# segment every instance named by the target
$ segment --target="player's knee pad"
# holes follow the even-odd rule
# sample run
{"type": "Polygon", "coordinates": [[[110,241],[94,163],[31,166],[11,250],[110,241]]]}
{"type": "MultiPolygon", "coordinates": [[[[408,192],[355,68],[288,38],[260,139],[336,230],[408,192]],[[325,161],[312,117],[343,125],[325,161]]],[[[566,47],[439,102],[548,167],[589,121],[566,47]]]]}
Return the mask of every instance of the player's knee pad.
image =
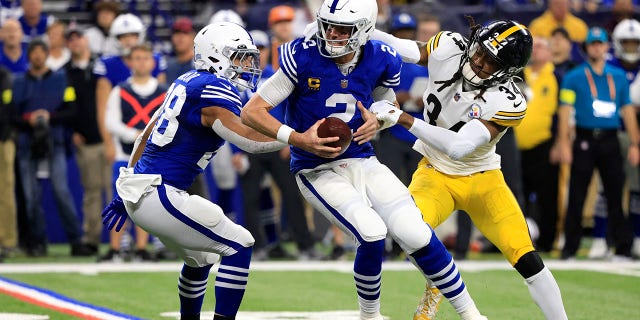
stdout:
{"type": "Polygon", "coordinates": [[[522,256],[513,267],[526,279],[540,272],[544,268],[544,264],[538,253],[535,251],[530,251],[522,256]]]}
{"type": "Polygon", "coordinates": [[[202,252],[190,250],[186,250],[182,258],[185,264],[189,266],[189,267],[198,268],[214,264],[220,260],[220,255],[215,253],[207,252],[202,252]]]}
{"type": "Polygon", "coordinates": [[[190,195],[187,200],[178,209],[191,219],[208,228],[212,228],[219,224],[225,217],[223,210],[217,205],[197,195],[190,195]]]}
{"type": "Polygon", "coordinates": [[[403,250],[410,254],[427,245],[431,240],[433,232],[429,226],[423,220],[419,210],[412,202],[402,201],[388,209],[392,211],[388,221],[388,227],[392,237],[396,240],[403,250]]]}
{"type": "Polygon", "coordinates": [[[350,212],[348,221],[351,223],[364,241],[371,242],[386,238],[387,228],[384,222],[376,212],[368,206],[358,205],[352,205],[348,206],[340,212],[350,212]]]}

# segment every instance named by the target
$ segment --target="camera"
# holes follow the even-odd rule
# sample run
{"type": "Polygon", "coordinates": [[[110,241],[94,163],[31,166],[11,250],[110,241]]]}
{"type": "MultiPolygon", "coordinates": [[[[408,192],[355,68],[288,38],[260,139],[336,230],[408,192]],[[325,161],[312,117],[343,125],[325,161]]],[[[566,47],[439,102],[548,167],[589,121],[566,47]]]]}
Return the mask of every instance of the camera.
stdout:
{"type": "Polygon", "coordinates": [[[33,134],[32,138],[31,147],[32,158],[36,159],[40,159],[45,158],[49,155],[52,147],[52,143],[50,135],[50,129],[48,120],[42,115],[36,118],[36,122],[33,128],[33,134]]]}

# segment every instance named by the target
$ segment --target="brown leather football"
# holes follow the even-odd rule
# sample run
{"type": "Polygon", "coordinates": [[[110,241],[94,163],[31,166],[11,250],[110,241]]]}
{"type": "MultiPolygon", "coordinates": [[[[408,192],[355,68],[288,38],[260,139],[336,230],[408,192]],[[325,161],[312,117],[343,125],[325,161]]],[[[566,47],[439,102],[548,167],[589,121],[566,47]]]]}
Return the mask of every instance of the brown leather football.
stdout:
{"type": "Polygon", "coordinates": [[[347,149],[350,144],[352,139],[352,135],[351,128],[342,120],[338,118],[334,117],[327,117],[323,123],[318,127],[318,136],[322,138],[339,136],[339,140],[326,144],[327,146],[336,147],[341,147],[343,153],[347,149]]]}

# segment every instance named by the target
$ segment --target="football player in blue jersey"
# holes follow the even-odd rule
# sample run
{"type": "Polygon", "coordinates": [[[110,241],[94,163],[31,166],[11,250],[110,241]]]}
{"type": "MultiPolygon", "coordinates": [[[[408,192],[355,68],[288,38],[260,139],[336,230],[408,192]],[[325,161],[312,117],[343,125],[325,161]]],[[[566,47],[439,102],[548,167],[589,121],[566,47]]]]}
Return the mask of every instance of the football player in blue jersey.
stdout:
{"type": "Polygon", "coordinates": [[[219,206],[201,197],[184,192],[205,168],[216,151],[226,140],[248,152],[268,152],[281,149],[284,145],[242,124],[239,117],[241,108],[239,90],[254,89],[261,72],[258,66],[258,51],[249,34],[241,26],[228,22],[209,24],[196,34],[194,48],[194,63],[196,69],[183,74],[171,84],[164,101],[136,142],[128,168],[122,168],[116,184],[119,196],[103,212],[104,222],[110,228],[122,226],[128,215],[135,224],[161,239],[164,244],[178,254],[184,261],[178,284],[181,319],[199,319],[211,265],[222,255],[215,282],[216,307],[214,319],[235,319],[247,284],[252,248],[254,239],[250,232],[230,220],[219,206]]]}
{"type": "Polygon", "coordinates": [[[376,24],[377,5],[375,0],[325,0],[317,12],[318,32],[308,40],[301,38],[280,46],[280,69],[260,87],[243,109],[241,116],[243,122],[269,136],[291,145],[291,169],[305,198],[322,214],[357,241],[357,251],[353,270],[357,292],[361,319],[383,319],[380,313],[381,273],[385,238],[388,232],[399,244],[422,273],[436,283],[463,319],[483,319],[470,296],[450,255],[429,226],[422,221],[420,212],[403,183],[386,167],[377,160],[370,142],[379,126],[373,114],[365,108],[375,101],[386,99],[395,101],[394,87],[399,84],[401,59],[394,49],[381,42],[368,40],[376,24]],[[344,120],[354,132],[354,139],[345,150],[323,144],[338,138],[318,138],[317,128],[329,115],[344,120]],[[269,110],[286,99],[288,103],[285,112],[284,124],[269,114],[269,110]]]}

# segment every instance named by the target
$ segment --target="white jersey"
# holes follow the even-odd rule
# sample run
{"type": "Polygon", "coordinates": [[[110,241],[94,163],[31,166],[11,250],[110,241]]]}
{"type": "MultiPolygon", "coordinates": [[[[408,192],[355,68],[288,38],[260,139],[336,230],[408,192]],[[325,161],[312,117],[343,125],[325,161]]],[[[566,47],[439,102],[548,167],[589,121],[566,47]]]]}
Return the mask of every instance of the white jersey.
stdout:
{"type": "MultiPolygon", "coordinates": [[[[457,132],[464,124],[473,119],[481,119],[494,122],[505,127],[517,126],[525,116],[527,105],[525,99],[515,84],[512,80],[487,89],[482,95],[484,99],[477,97],[481,90],[464,91],[462,78],[445,87],[442,82],[451,79],[460,67],[460,62],[468,41],[458,33],[444,31],[437,34],[427,44],[429,77],[427,89],[423,96],[424,106],[424,119],[431,124],[457,132]]],[[[481,146],[460,160],[453,160],[445,153],[419,140],[415,142],[414,149],[426,157],[437,170],[450,175],[468,175],[485,170],[500,169],[500,157],[495,151],[495,146],[506,130],[503,130],[498,136],[487,144],[481,146]]]]}

